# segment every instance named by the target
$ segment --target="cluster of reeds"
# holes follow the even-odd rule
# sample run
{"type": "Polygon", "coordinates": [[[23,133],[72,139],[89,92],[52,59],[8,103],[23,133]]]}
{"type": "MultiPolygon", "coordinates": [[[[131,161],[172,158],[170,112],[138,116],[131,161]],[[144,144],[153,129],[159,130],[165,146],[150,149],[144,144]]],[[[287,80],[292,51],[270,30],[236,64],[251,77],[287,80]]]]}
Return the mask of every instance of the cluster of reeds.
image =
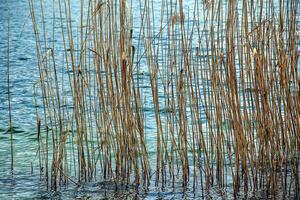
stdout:
{"type": "Polygon", "coordinates": [[[74,15],[71,0],[53,1],[53,13],[45,9],[44,0],[37,2],[29,0],[30,9],[36,36],[36,46],[40,79],[35,86],[40,164],[45,167],[45,175],[52,189],[57,190],[58,184],[77,183],[94,180],[112,180],[117,184],[132,184],[149,186],[153,179],[156,185],[164,185],[169,181],[182,183],[184,187],[207,190],[215,186],[222,188],[231,187],[236,196],[241,190],[246,194],[263,190],[268,194],[293,192],[299,194],[300,109],[299,76],[299,38],[297,22],[297,0],[241,1],[204,0],[185,3],[181,0],[143,1],[110,0],[106,1],[90,0],[78,1],[80,14],[74,15]],[[48,41],[49,36],[53,40],[60,37],[61,44],[48,41]],[[150,152],[154,148],[155,160],[150,152]]]}

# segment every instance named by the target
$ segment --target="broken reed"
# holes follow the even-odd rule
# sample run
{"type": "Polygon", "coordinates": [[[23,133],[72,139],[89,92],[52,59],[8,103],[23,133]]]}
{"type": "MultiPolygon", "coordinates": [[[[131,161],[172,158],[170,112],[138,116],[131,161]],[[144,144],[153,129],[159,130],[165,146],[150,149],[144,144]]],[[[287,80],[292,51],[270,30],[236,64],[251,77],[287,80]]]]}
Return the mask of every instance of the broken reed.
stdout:
{"type": "Polygon", "coordinates": [[[39,135],[39,150],[41,163],[45,168],[45,177],[51,181],[51,188],[55,190],[60,185],[71,181],[77,184],[83,181],[95,180],[99,175],[103,179],[125,184],[131,183],[149,185],[155,173],[155,184],[165,185],[170,179],[173,185],[179,180],[186,187],[192,179],[194,189],[208,190],[213,186],[226,187],[232,183],[235,196],[242,188],[245,193],[266,189],[267,194],[275,194],[281,191],[285,196],[290,190],[299,195],[299,139],[300,125],[298,41],[299,37],[297,23],[297,1],[213,1],[193,2],[187,11],[182,0],[163,0],[159,6],[152,1],[81,1],[79,22],[76,22],[70,1],[60,0],[54,2],[52,18],[53,28],[49,30],[44,1],[37,3],[30,0],[30,8],[36,37],[38,65],[40,76],[39,82],[41,99],[36,95],[36,104],[41,101],[44,109],[37,112],[39,135]],[[150,124],[146,108],[145,94],[150,94],[155,123],[150,124]],[[156,163],[152,162],[149,151],[153,147],[146,134],[156,134],[156,163]],[[49,32],[53,34],[52,39],[61,38],[63,52],[53,43],[52,47],[46,38],[49,32]],[[140,22],[133,21],[133,8],[138,13],[140,22]],[[145,126],[155,126],[156,133],[149,133],[145,126]],[[45,135],[40,135],[41,123],[45,128],[45,135]],[[42,14],[36,18],[36,9],[42,14]],[[179,173],[183,177],[175,178],[179,173]],[[42,23],[37,22],[41,17],[42,23]],[[61,28],[57,28],[57,22],[61,28]],[[133,40],[133,34],[137,35],[133,40]]]}

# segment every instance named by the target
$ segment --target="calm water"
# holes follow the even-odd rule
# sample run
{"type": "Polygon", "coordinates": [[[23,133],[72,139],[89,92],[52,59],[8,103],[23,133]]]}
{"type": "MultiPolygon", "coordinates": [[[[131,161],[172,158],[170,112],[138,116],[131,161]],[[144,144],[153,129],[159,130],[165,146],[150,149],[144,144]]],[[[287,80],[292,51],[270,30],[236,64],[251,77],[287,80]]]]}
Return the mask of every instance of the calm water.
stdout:
{"type": "MultiPolygon", "coordinates": [[[[115,199],[162,199],[194,198],[198,195],[188,190],[184,192],[180,184],[176,187],[171,189],[163,188],[152,188],[146,192],[141,188],[137,192],[136,188],[120,188],[117,193],[113,184],[109,182],[100,183],[98,182],[85,184],[80,187],[76,187],[71,185],[55,193],[47,191],[46,183],[41,175],[44,172],[38,167],[36,125],[36,117],[34,108],[33,87],[34,83],[39,80],[36,56],[35,37],[30,16],[29,9],[28,0],[1,0],[0,3],[0,92],[0,199],[23,198],[49,198],[60,199],[76,198],[115,199]],[[11,174],[10,167],[10,135],[8,132],[9,123],[7,82],[8,44],[8,34],[10,42],[11,88],[12,117],[14,152],[14,170],[11,174]],[[8,31],[8,21],[10,25],[10,34],[8,31]]],[[[57,47],[62,49],[60,37],[54,38],[47,36],[48,43],[54,42],[57,47]]],[[[154,114],[150,100],[145,106],[150,117],[154,114]]],[[[79,12],[79,2],[72,5],[74,13],[79,12]]],[[[52,11],[52,1],[46,1],[46,7],[52,11]]],[[[50,22],[47,28],[52,29],[52,25],[50,22]]],[[[151,130],[151,120],[150,123],[148,129],[151,130]]],[[[139,20],[136,15],[134,20],[139,20]]],[[[45,17],[51,19],[50,15],[45,17]]],[[[144,94],[146,99],[148,94],[144,94]]]]}
{"type": "Polygon", "coordinates": [[[0,3],[0,90],[0,199],[26,197],[36,197],[42,195],[45,188],[36,173],[31,173],[31,163],[35,167],[35,152],[36,148],[35,123],[35,116],[33,112],[33,105],[32,92],[33,84],[37,79],[37,71],[35,59],[34,38],[31,21],[28,10],[28,2],[25,0],[20,1],[18,0],[1,0],[0,3]],[[14,174],[12,177],[9,169],[10,157],[9,134],[7,134],[8,122],[7,77],[7,62],[8,18],[10,18],[10,55],[11,73],[12,111],[14,131],[14,144],[15,167],[14,174]]]}
{"type": "MultiPolygon", "coordinates": [[[[170,187],[162,188],[150,188],[150,191],[145,191],[141,187],[137,192],[136,188],[125,188],[121,187],[119,191],[115,193],[115,188],[113,184],[109,182],[98,182],[88,183],[78,187],[71,185],[55,193],[48,191],[42,175],[44,171],[38,167],[36,127],[36,119],[33,95],[33,86],[35,82],[39,80],[36,56],[35,37],[30,16],[29,9],[28,0],[0,0],[0,199],[15,198],[15,199],[24,198],[53,198],[57,199],[62,198],[78,198],[111,199],[159,199],[200,198],[201,192],[193,192],[191,188],[184,191],[179,182],[175,188],[170,187]],[[10,134],[8,134],[8,112],[7,83],[8,43],[8,21],[10,21],[10,32],[9,36],[10,42],[11,87],[12,99],[12,117],[14,152],[14,167],[13,176],[10,170],[10,134]]],[[[148,138],[154,143],[155,135],[150,134],[156,131],[152,129],[151,123],[155,123],[153,107],[151,100],[147,100],[144,105],[147,116],[147,126],[148,138]]],[[[54,42],[58,50],[62,49],[60,37],[53,37],[49,35],[46,39],[50,44],[54,42]]],[[[233,195],[223,196],[224,192],[213,188],[208,196],[229,198],[233,195]]],[[[72,1],[75,15],[79,13],[80,5],[77,1],[72,1]]],[[[148,93],[145,89],[144,99],[150,99],[151,93],[150,88],[148,93]]],[[[52,11],[52,1],[46,1],[46,8],[52,11]]],[[[159,15],[160,1],[156,0],[157,10],[157,17],[159,15]]],[[[138,27],[134,27],[134,37],[137,37],[138,27]]],[[[134,16],[134,21],[138,21],[140,16],[134,16]]],[[[48,29],[51,30],[53,24],[49,23],[48,29]]],[[[150,153],[155,153],[155,149],[149,149],[150,153]]],[[[46,18],[51,19],[51,11],[46,18]]],[[[158,26],[161,19],[157,18],[158,26]]],[[[186,10],[190,6],[186,3],[186,10]]],[[[145,86],[149,85],[145,79],[145,86]]],[[[76,16],[73,21],[76,22],[76,16]]]]}

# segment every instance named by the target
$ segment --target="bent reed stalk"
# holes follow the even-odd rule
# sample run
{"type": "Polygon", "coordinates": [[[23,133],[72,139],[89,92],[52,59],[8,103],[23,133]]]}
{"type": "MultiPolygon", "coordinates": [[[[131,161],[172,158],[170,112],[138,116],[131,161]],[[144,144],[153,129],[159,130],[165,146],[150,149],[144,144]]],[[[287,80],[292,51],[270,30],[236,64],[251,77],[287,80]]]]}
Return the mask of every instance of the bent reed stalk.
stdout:
{"type": "Polygon", "coordinates": [[[227,188],[230,184],[235,195],[263,191],[268,195],[299,195],[300,108],[299,77],[299,22],[297,1],[276,0],[272,1],[228,1],[216,0],[185,3],[181,0],[163,0],[159,6],[153,1],[142,1],[110,0],[106,1],[78,0],[80,12],[75,14],[73,4],[68,0],[52,1],[53,13],[45,13],[46,1],[28,0],[35,33],[38,64],[40,78],[36,95],[36,105],[42,104],[42,109],[37,110],[39,152],[40,162],[45,168],[45,177],[53,190],[69,182],[78,183],[97,180],[110,180],[117,184],[142,184],[147,187],[155,180],[155,184],[164,186],[170,181],[174,187],[178,180],[185,188],[192,185],[194,190],[209,191],[212,187],[227,188]],[[43,125],[45,134],[40,133],[43,125]]]}

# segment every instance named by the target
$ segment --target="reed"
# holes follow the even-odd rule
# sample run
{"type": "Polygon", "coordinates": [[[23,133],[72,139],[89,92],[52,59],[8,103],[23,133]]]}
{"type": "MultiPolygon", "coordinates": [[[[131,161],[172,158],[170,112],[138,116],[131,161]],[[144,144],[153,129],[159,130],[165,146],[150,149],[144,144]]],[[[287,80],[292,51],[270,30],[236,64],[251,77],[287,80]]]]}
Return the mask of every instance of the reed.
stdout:
{"type": "Polygon", "coordinates": [[[7,87],[8,101],[8,105],[9,123],[9,128],[8,132],[10,133],[10,142],[11,160],[11,167],[10,165],[11,174],[13,174],[14,164],[14,159],[13,136],[13,132],[12,121],[12,117],[11,98],[11,92],[10,88],[11,82],[11,77],[10,54],[10,18],[8,18],[8,27],[7,25],[8,30],[7,35],[8,33],[7,46],[7,87]]]}
{"type": "Polygon", "coordinates": [[[158,8],[153,1],[100,1],[80,0],[79,14],[75,14],[70,0],[53,1],[53,14],[45,13],[45,1],[36,2],[29,0],[30,8],[36,39],[37,58],[40,77],[36,85],[36,105],[42,104],[42,109],[36,109],[37,117],[40,165],[45,167],[45,175],[51,189],[57,190],[59,186],[72,182],[77,184],[94,180],[111,180],[118,188],[120,184],[144,185],[147,189],[151,183],[163,187],[170,181],[174,187],[176,182],[180,182],[185,189],[192,187],[196,193],[199,187],[203,196],[214,187],[231,189],[236,197],[242,194],[246,197],[261,191],[268,196],[282,195],[299,197],[299,134],[300,130],[299,83],[299,63],[298,59],[299,39],[297,21],[297,1],[225,1],[217,0],[188,2],[189,7],[181,0],[163,0],[158,8]],[[47,40],[48,35],[53,39],[60,38],[59,44],[47,40]],[[49,31],[48,23],[54,24],[49,31]],[[42,15],[36,16],[37,9],[42,15]],[[138,14],[140,21],[134,20],[138,14]],[[42,126],[46,134],[41,133],[42,126]]]}

